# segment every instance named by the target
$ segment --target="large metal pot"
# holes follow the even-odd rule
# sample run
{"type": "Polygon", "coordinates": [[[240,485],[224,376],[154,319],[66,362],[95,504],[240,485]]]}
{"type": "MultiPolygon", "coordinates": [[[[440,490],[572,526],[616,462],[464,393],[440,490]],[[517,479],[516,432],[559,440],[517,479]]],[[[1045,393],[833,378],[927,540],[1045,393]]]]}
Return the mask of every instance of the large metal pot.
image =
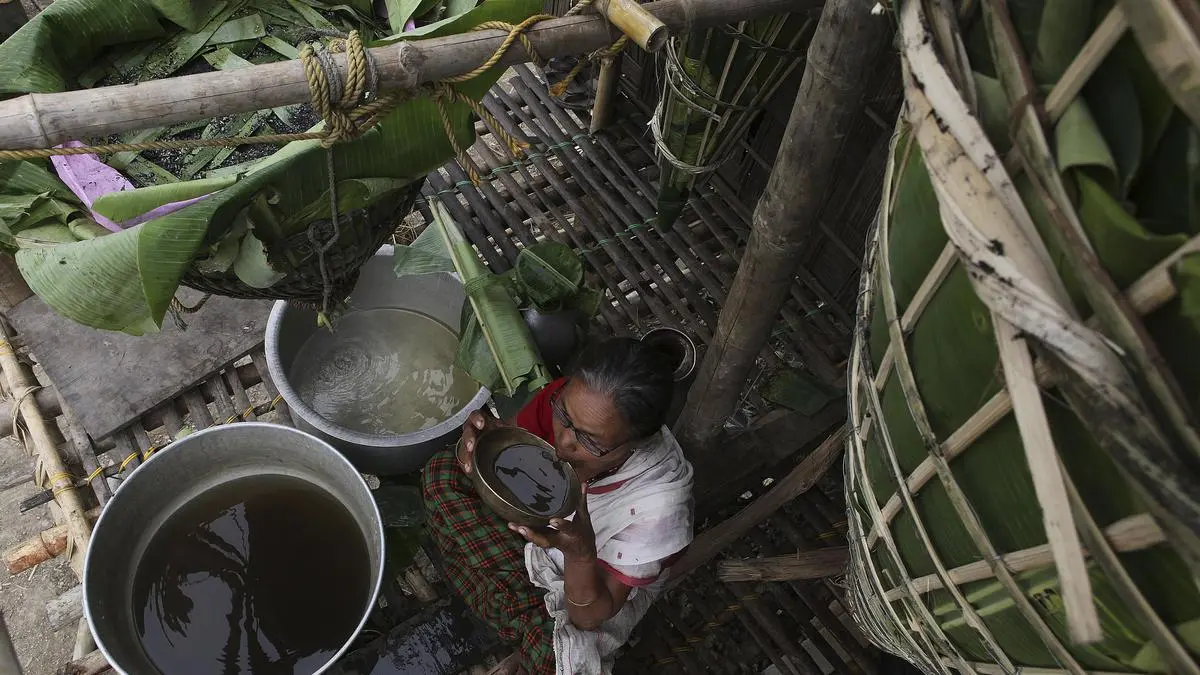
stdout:
{"type": "MultiPolygon", "coordinates": [[[[362,471],[380,474],[395,474],[416,471],[435,453],[457,438],[468,415],[485,404],[491,393],[484,387],[460,410],[435,426],[415,432],[402,434],[367,434],[332,423],[319,415],[301,399],[289,380],[294,359],[311,335],[319,329],[315,312],[280,301],[275,304],[267,324],[265,348],[270,375],[287,405],[297,426],[327,441],[344,454],[362,471]]],[[[457,331],[466,297],[464,287],[455,275],[447,273],[397,277],[394,271],[393,247],[385,246],[363,266],[359,280],[348,302],[354,310],[393,308],[413,310],[434,318],[457,331]]]]}
{"type": "Polygon", "coordinates": [[[143,675],[160,672],[149,661],[139,641],[132,606],[134,575],[151,539],[170,516],[203,493],[234,480],[251,476],[284,475],[302,480],[318,487],[345,505],[359,528],[369,554],[369,593],[362,608],[362,618],[342,646],[321,671],[344,653],[363,625],[377,597],[383,574],[383,532],[380,514],[363,479],[353,466],[327,443],[297,429],[262,423],[243,423],[209,428],[181,439],[152,456],[129,477],[107,505],[96,524],[85,558],[84,587],[84,612],[98,647],[118,674],[143,675]]]}

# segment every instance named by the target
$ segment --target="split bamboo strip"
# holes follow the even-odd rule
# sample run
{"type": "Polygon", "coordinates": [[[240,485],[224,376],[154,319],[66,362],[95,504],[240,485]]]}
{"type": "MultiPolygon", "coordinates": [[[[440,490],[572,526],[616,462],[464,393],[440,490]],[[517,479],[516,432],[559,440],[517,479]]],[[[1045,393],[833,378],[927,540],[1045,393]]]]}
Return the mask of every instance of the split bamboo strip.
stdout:
{"type": "MultiPolygon", "coordinates": [[[[905,599],[900,603],[906,613],[905,620],[901,618],[894,603],[885,603],[886,613],[856,614],[859,620],[883,623],[889,620],[907,645],[885,642],[884,638],[892,632],[884,629],[871,630],[872,626],[868,623],[868,634],[896,653],[905,653],[910,660],[930,673],[936,671],[947,672],[941,662],[930,658],[929,653],[948,653],[964,672],[969,672],[965,658],[943,631],[936,619],[914,591],[912,581],[889,529],[881,530],[881,538],[905,592],[905,599]],[[933,648],[932,640],[937,640],[939,648],[933,648]],[[918,637],[925,644],[918,644],[918,637]]],[[[865,386],[868,392],[874,392],[873,378],[862,379],[865,374],[862,368],[856,367],[851,370],[848,384],[852,393],[850,400],[850,419],[852,427],[846,460],[847,488],[848,495],[860,495],[865,498],[865,506],[872,523],[880,518],[879,507],[871,487],[860,488],[857,484],[866,474],[864,439],[859,432],[867,416],[876,417],[878,413],[873,405],[863,409],[860,391],[865,386]]],[[[881,573],[871,561],[859,559],[859,550],[852,548],[852,566],[865,570],[872,591],[882,594],[884,589],[881,573]]],[[[864,274],[863,290],[860,294],[860,307],[868,307],[872,301],[871,274],[864,274]]],[[[857,518],[851,518],[851,537],[856,538],[863,535],[857,518]]],[[[856,340],[851,363],[859,362],[862,345],[856,340]]],[[[857,513],[853,504],[849,512],[857,513]]],[[[864,265],[864,269],[871,269],[873,265],[864,265]]]]}
{"type": "MultiPolygon", "coordinates": [[[[17,406],[28,435],[24,440],[29,451],[37,458],[49,489],[54,490],[54,499],[61,507],[72,545],[79,552],[85,551],[90,539],[91,527],[86,518],[82,500],[74,485],[74,479],[63,463],[51,438],[48,425],[32,396],[35,390],[36,382],[28,368],[19,361],[12,347],[7,321],[0,320],[0,366],[8,388],[17,406]]],[[[82,564],[75,571],[78,576],[82,576],[82,564]]]]}
{"type": "MultiPolygon", "coordinates": [[[[1122,553],[1142,550],[1166,542],[1165,534],[1149,515],[1144,514],[1123,519],[1105,529],[1104,536],[1115,550],[1122,553]]],[[[1054,564],[1049,545],[1041,545],[1035,547],[1005,554],[1001,558],[1004,565],[1013,573],[1021,573],[1054,564]]],[[[987,562],[980,561],[951,569],[948,575],[953,584],[960,585],[994,578],[987,562]]],[[[913,579],[913,588],[919,595],[943,588],[942,581],[932,574],[913,579]]],[[[900,588],[894,588],[886,591],[886,597],[890,602],[901,598],[906,591],[900,588]]]]}
{"type": "MultiPolygon", "coordinates": [[[[1176,297],[1178,290],[1171,279],[1169,269],[1185,255],[1200,252],[1200,236],[1196,236],[1148,271],[1126,291],[1130,303],[1136,311],[1144,315],[1149,314],[1176,297]]],[[[992,397],[965,423],[942,443],[942,451],[948,462],[958,456],[983,434],[1011,412],[1011,397],[1006,387],[992,397]]],[[[905,480],[908,487],[913,493],[919,491],[935,474],[933,460],[927,457],[905,480]]],[[[878,536],[878,529],[890,523],[901,508],[899,495],[892,495],[885,504],[882,510],[884,520],[874,525],[867,539],[867,546],[873,546],[878,536]]],[[[1049,385],[1051,381],[1048,372],[1041,371],[1038,378],[1040,384],[1049,385]]],[[[882,384],[877,381],[877,389],[882,384]]]]}
{"type": "MultiPolygon", "coordinates": [[[[32,94],[0,102],[0,147],[7,149],[50,147],[73,139],[102,137],[138,129],[308,102],[311,98],[302,63],[293,60],[238,69],[63,93],[32,94]]],[[[403,43],[371,49],[382,87],[386,89],[407,89],[470,72],[493,55],[507,35],[502,31],[491,30],[411,43],[403,43]]],[[[644,9],[671,29],[693,29],[782,12],[820,6],[815,0],[744,0],[733,4],[723,0],[662,0],[644,5],[644,9]]],[[[538,54],[546,58],[587,52],[607,46],[613,39],[606,19],[599,16],[576,16],[544,21],[525,32],[538,54]]],[[[530,59],[521,49],[511,49],[498,65],[510,65],[530,59]]],[[[338,68],[344,67],[344,55],[334,55],[338,68]]]]}

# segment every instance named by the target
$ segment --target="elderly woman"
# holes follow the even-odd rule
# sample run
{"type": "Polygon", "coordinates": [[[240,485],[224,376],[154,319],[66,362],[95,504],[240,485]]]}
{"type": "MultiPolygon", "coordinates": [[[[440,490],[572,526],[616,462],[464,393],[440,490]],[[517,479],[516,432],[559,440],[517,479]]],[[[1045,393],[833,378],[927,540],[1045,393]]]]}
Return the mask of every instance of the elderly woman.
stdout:
{"type": "Polygon", "coordinates": [[[451,449],[433,458],[424,470],[423,485],[432,536],[445,559],[448,579],[473,610],[508,642],[517,643],[522,667],[534,675],[609,673],[614,656],[663,586],[668,567],[692,540],[692,469],[664,422],[672,392],[671,368],[659,353],[633,339],[612,339],[587,349],[571,375],[545,386],[512,422],[554,445],[558,458],[571,464],[585,486],[581,506],[571,519],[552,521],[549,529],[539,531],[501,521],[479,499],[468,476],[476,440],[483,431],[503,423],[482,411],[473,413],[464,426],[461,456],[451,449]]]}

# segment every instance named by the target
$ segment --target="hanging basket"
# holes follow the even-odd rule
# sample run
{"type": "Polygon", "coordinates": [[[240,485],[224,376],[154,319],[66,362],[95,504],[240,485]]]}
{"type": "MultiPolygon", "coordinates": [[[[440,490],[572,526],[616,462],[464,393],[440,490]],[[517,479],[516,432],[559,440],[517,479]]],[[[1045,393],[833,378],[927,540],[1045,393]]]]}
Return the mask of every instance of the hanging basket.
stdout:
{"type": "Polygon", "coordinates": [[[194,266],[185,273],[181,283],[197,290],[224,296],[247,299],[280,299],[316,307],[322,307],[327,281],[330,287],[329,298],[335,301],[347,297],[357,281],[359,270],[393,234],[401,220],[411,212],[425,182],[421,178],[364,209],[356,209],[342,214],[336,243],[324,254],[325,274],[323,278],[313,241],[309,238],[309,229],[320,243],[326,241],[332,231],[330,219],[315,221],[308,230],[294,234],[272,252],[271,259],[282,261],[287,259],[282,252],[287,251],[296,264],[290,265],[286,276],[268,288],[256,288],[247,284],[232,272],[205,273],[194,266]]]}
{"type": "Polygon", "coordinates": [[[852,555],[849,594],[856,618],[875,643],[932,673],[1200,672],[1200,448],[1195,409],[1200,400],[1200,238],[1198,101],[1193,83],[1200,77],[1200,44],[1194,32],[1200,9],[1192,0],[976,2],[974,16],[959,17],[946,0],[896,2],[907,104],[895,133],[876,230],[864,267],[854,350],[849,366],[851,423],[845,473],[852,555]]]}

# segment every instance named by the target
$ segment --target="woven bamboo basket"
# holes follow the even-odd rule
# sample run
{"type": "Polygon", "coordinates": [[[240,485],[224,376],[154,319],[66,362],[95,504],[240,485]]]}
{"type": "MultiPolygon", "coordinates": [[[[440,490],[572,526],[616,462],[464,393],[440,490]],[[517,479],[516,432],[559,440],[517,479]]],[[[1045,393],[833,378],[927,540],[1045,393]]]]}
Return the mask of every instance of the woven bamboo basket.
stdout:
{"type": "Polygon", "coordinates": [[[1200,214],[1196,179],[1200,156],[1200,7],[1195,0],[986,0],[953,6],[950,0],[905,0],[887,4],[899,28],[906,101],[895,135],[875,234],[864,267],[855,342],[849,369],[851,423],[845,475],[853,557],[848,581],[856,618],[876,643],[931,673],[1071,673],[1148,672],[1200,673],[1200,446],[1194,410],[1200,394],[1200,214]]]}
{"type": "Polygon", "coordinates": [[[332,221],[328,219],[316,221],[303,231],[293,234],[268,253],[276,269],[286,272],[286,276],[268,288],[255,288],[242,281],[232,272],[204,272],[193,265],[185,274],[180,283],[198,290],[224,296],[247,299],[280,299],[315,307],[322,307],[327,284],[330,297],[335,303],[348,297],[358,278],[360,269],[394,233],[399,223],[411,212],[426,181],[422,178],[364,209],[357,209],[340,214],[339,225],[335,241],[325,253],[323,271],[310,230],[318,242],[325,243],[333,234],[332,221]]]}

